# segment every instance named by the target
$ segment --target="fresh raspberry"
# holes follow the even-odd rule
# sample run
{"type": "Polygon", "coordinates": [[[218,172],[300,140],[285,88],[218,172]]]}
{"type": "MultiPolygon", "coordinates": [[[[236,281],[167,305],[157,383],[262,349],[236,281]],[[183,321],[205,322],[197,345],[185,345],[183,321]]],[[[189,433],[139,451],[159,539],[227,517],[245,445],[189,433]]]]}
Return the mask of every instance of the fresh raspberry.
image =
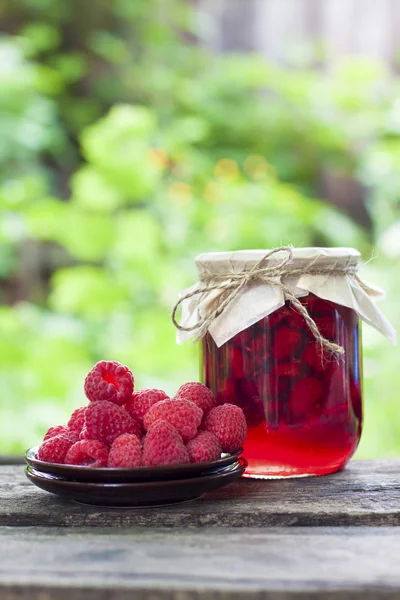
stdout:
{"type": "Polygon", "coordinates": [[[71,430],[70,429],[67,433],[63,434],[64,436],[69,438],[74,443],[75,443],[80,440],[80,436],[79,432],[71,430]]]}
{"type": "Polygon", "coordinates": [[[126,433],[121,435],[115,439],[111,447],[108,457],[108,467],[128,467],[132,468],[141,466],[141,458],[142,450],[139,438],[133,434],[126,433]]]}
{"type": "Polygon", "coordinates": [[[124,433],[131,433],[140,436],[141,432],[141,427],[124,409],[108,401],[104,401],[92,403],[88,406],[85,415],[85,424],[80,435],[80,439],[93,440],[98,440],[110,446],[115,439],[124,433]]]}
{"type": "Polygon", "coordinates": [[[69,449],[65,457],[64,462],[65,464],[95,467],[107,467],[108,451],[107,446],[98,440],[81,440],[72,445],[69,449]]]}
{"type": "Polygon", "coordinates": [[[273,346],[273,351],[274,357],[278,360],[284,360],[290,358],[297,348],[299,344],[301,339],[301,335],[299,331],[291,329],[282,325],[275,333],[274,337],[273,346]]]}
{"type": "Polygon", "coordinates": [[[185,442],[195,437],[202,420],[203,412],[197,405],[192,402],[179,398],[174,398],[161,401],[153,405],[144,416],[144,427],[148,430],[155,421],[162,419],[171,423],[179,433],[185,442]]]}
{"type": "Polygon", "coordinates": [[[40,445],[37,454],[38,459],[46,462],[63,464],[66,455],[70,447],[75,443],[74,439],[66,435],[61,435],[63,434],[49,438],[40,445]]]}
{"type": "Polygon", "coordinates": [[[143,425],[143,417],[152,405],[162,400],[169,398],[164,391],[156,389],[144,389],[134,393],[132,397],[125,406],[128,413],[142,425],[143,425]]]}
{"type": "Polygon", "coordinates": [[[132,395],[134,387],[134,380],[133,375],[129,368],[115,361],[103,361],[97,363],[92,369],[86,377],[84,385],[85,393],[89,400],[93,402],[106,400],[118,405],[122,405],[129,401],[132,395]]]}
{"type": "Polygon", "coordinates": [[[58,426],[50,427],[47,431],[42,441],[46,441],[46,440],[61,434],[67,434],[69,431],[68,427],[64,425],[60,425],[58,426]]]}
{"type": "Polygon", "coordinates": [[[84,425],[84,418],[87,406],[83,406],[74,410],[68,422],[68,426],[69,430],[76,431],[80,433],[84,425]]]}
{"type": "Polygon", "coordinates": [[[223,452],[233,452],[239,449],[245,441],[247,433],[247,429],[246,420],[242,409],[237,406],[230,404],[226,404],[218,406],[211,410],[205,421],[204,427],[206,431],[213,433],[216,437],[221,445],[223,452]]]}
{"type": "Polygon", "coordinates": [[[183,443],[182,439],[178,432],[169,422],[160,419],[152,424],[149,428],[145,438],[143,449],[143,457],[142,461],[144,466],[150,467],[179,464],[185,464],[190,462],[189,454],[183,443]]]}
{"type": "Polygon", "coordinates": [[[221,457],[221,447],[219,442],[215,435],[207,431],[200,431],[197,436],[188,442],[186,447],[189,454],[190,460],[193,463],[215,461],[221,457]]]}
{"type": "Polygon", "coordinates": [[[178,390],[175,397],[193,402],[195,404],[203,411],[203,416],[207,415],[211,409],[216,406],[216,401],[211,390],[204,385],[198,382],[190,382],[181,386],[178,390]]]}

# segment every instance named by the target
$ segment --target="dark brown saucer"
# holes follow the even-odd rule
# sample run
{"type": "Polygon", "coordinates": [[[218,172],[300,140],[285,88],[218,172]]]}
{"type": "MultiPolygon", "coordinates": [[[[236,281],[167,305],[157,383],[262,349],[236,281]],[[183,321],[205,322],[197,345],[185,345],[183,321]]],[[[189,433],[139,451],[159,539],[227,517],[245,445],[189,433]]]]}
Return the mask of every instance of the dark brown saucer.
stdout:
{"type": "Polygon", "coordinates": [[[25,459],[29,466],[37,472],[49,474],[73,481],[111,483],[121,483],[155,481],[196,477],[218,472],[237,462],[241,449],[231,454],[222,454],[219,460],[211,462],[158,467],[122,468],[97,468],[51,463],[42,461],[36,458],[37,446],[26,451],[25,459]]]}
{"type": "Polygon", "coordinates": [[[48,474],[37,472],[28,465],[25,470],[26,476],[32,483],[43,490],[81,503],[106,507],[133,507],[156,506],[178,503],[198,498],[205,493],[226,485],[241,477],[246,467],[246,461],[241,458],[239,460],[221,471],[200,477],[175,480],[134,483],[93,483],[70,481],[48,474]]]}

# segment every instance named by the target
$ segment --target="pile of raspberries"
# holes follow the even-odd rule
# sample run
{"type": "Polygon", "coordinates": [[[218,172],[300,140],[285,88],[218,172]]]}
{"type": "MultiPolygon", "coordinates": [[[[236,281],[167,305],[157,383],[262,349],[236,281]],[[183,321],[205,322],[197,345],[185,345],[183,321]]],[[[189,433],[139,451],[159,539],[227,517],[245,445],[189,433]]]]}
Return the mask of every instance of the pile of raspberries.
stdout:
{"type": "Polygon", "coordinates": [[[212,392],[203,384],[196,382],[187,383],[181,386],[173,398],[169,398],[164,391],[156,389],[145,389],[134,392],[134,377],[129,368],[115,361],[99,361],[86,376],[84,387],[90,405],[75,409],[67,424],[49,428],[37,453],[37,458],[45,462],[96,467],[150,467],[214,461],[221,457],[221,452],[233,453],[240,449],[246,438],[247,431],[246,420],[240,407],[230,404],[217,405],[212,392]]]}

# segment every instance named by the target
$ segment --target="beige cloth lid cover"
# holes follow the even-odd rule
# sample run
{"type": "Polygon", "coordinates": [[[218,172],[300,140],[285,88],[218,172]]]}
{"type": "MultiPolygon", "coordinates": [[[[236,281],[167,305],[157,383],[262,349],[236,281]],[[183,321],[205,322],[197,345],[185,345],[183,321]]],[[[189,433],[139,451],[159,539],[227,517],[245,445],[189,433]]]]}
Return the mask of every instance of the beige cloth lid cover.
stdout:
{"type": "MultiPolygon", "coordinates": [[[[392,343],[396,344],[396,331],[375,304],[375,300],[384,295],[382,290],[365,282],[351,272],[351,266],[356,271],[360,262],[360,252],[351,248],[293,248],[293,259],[288,268],[293,265],[296,269],[305,266],[305,274],[285,277],[285,285],[298,297],[306,296],[310,292],[321,298],[354,309],[361,319],[379,331],[392,343]],[[306,266],[315,260],[314,265],[337,265],[350,267],[350,272],[345,275],[311,275],[306,273],[306,266]]],[[[281,288],[262,281],[253,281],[244,287],[240,294],[233,300],[221,315],[214,319],[208,330],[218,347],[225,343],[235,335],[273,312],[285,304],[285,298],[281,288]]],[[[210,277],[214,274],[231,272],[235,273],[251,269],[269,250],[245,250],[243,251],[208,253],[199,255],[195,260],[200,276],[210,277]]],[[[203,316],[209,302],[213,300],[220,294],[222,290],[214,290],[201,297],[197,295],[183,301],[180,325],[187,327],[194,325],[199,317],[203,316]]],[[[196,330],[188,332],[177,330],[177,342],[182,343],[196,335],[196,330]]],[[[281,260],[285,254],[278,252],[268,259],[268,264],[274,265],[281,260]]],[[[181,297],[188,293],[204,286],[199,282],[180,293],[181,297]]]]}

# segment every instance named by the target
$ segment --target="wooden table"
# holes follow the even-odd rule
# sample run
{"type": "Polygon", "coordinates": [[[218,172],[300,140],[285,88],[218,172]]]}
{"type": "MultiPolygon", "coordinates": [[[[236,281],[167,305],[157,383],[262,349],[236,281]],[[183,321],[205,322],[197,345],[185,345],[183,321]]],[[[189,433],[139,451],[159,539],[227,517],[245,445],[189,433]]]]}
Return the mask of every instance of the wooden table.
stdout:
{"type": "Polygon", "coordinates": [[[355,461],[343,472],[328,477],[266,481],[244,479],[194,502],[173,507],[152,509],[102,509],[83,506],[57,498],[37,489],[25,479],[22,466],[0,466],[0,523],[1,529],[0,600],[126,600],[130,599],[161,600],[227,600],[240,598],[281,600],[315,598],[334,600],[353,598],[372,599],[400,598],[400,460],[387,461],[355,461]]]}

